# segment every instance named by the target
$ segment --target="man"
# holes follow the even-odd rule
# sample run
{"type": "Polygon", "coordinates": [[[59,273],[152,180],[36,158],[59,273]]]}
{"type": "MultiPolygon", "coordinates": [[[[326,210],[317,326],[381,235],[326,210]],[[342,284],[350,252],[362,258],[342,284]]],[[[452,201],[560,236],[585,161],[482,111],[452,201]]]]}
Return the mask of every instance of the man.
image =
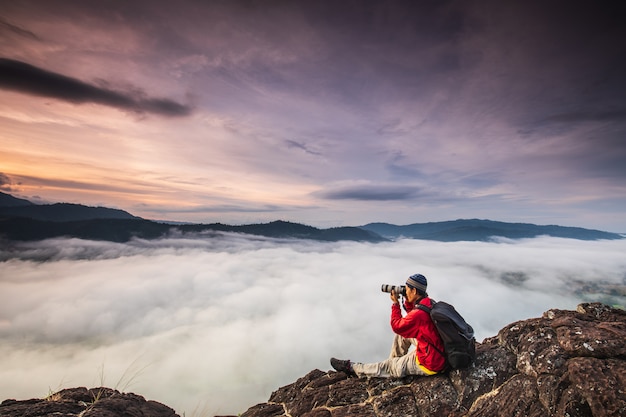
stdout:
{"type": "Polygon", "coordinates": [[[419,303],[432,309],[433,303],[426,292],[427,286],[427,280],[422,274],[416,274],[409,277],[406,282],[406,298],[404,304],[407,314],[403,318],[398,296],[395,291],[391,292],[392,307],[391,316],[391,326],[395,334],[396,332],[389,359],[376,363],[354,363],[349,360],[342,360],[331,358],[331,365],[335,370],[344,372],[350,375],[373,377],[402,377],[408,375],[433,375],[445,369],[444,345],[428,313],[416,307],[419,303]],[[415,351],[408,352],[412,343],[416,346],[415,351]]]}

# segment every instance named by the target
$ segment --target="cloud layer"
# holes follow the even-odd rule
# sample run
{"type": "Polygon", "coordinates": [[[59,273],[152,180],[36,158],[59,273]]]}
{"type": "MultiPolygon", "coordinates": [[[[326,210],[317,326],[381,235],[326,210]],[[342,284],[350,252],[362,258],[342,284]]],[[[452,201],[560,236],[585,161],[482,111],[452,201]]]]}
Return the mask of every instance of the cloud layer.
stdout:
{"type": "Polygon", "coordinates": [[[37,398],[62,387],[106,385],[137,393],[173,406],[179,413],[236,414],[268,398],[272,390],[290,382],[314,368],[327,369],[330,355],[361,361],[374,361],[386,358],[392,335],[388,322],[390,300],[380,290],[381,283],[402,284],[411,273],[420,272],[428,277],[431,297],[453,303],[474,327],[479,340],[493,335],[509,322],[537,316],[549,308],[574,308],[580,301],[602,299],[625,304],[626,267],[623,241],[586,242],[557,239],[538,239],[492,243],[443,243],[408,240],[385,244],[290,242],[225,235],[220,238],[186,237],[156,241],[135,241],[125,244],[56,240],[2,249],[0,288],[0,390],[6,398],[37,398]],[[610,297],[599,288],[618,289],[623,295],[610,297]]]}
{"type": "Polygon", "coordinates": [[[235,0],[224,2],[108,1],[106,7],[96,3],[54,0],[32,4],[17,0],[0,5],[0,85],[0,133],[3,168],[21,197],[99,205],[109,202],[142,217],[206,222],[247,223],[283,219],[323,227],[387,221],[399,224],[466,218],[481,218],[626,231],[623,209],[626,204],[625,85],[626,61],[622,39],[626,37],[620,5],[556,0],[544,6],[522,1],[512,5],[493,0],[418,2],[255,1],[235,0]],[[112,184],[117,192],[103,193],[112,184]]]}
{"type": "Polygon", "coordinates": [[[0,88],[18,91],[28,94],[49,97],[76,103],[96,103],[139,113],[153,113],[166,116],[184,116],[189,115],[191,111],[189,107],[168,99],[145,98],[142,92],[120,92],[86,83],[82,81],[56,73],[51,72],[19,61],[4,58],[0,58],[0,88]]]}

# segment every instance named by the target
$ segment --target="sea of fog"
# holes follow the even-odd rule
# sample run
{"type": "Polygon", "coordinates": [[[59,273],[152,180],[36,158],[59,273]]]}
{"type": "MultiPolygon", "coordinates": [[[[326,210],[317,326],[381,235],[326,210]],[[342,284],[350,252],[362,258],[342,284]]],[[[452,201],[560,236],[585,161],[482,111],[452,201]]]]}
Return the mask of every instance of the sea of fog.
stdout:
{"type": "Polygon", "coordinates": [[[226,234],[220,237],[198,236],[149,241],[136,240],[126,244],[60,239],[0,248],[0,400],[40,398],[63,388],[107,386],[165,403],[182,415],[236,414],[268,399],[272,391],[316,369],[328,370],[330,356],[362,361],[378,361],[387,357],[392,336],[389,326],[390,299],[379,290],[382,283],[401,284],[414,272],[427,276],[431,298],[452,302],[474,328],[479,341],[494,335],[508,323],[537,316],[550,308],[573,309],[582,301],[601,301],[623,305],[626,282],[626,241],[584,241],[550,238],[540,238],[514,241],[445,243],[413,240],[374,244],[349,242],[330,243],[265,239],[226,234]]]}

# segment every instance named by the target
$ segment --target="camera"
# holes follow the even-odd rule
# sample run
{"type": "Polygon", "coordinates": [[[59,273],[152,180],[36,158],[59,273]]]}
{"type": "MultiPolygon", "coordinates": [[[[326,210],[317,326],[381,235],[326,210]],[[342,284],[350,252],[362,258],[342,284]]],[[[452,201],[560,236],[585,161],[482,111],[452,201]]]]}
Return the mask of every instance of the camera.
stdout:
{"type": "Polygon", "coordinates": [[[406,297],[406,286],[402,285],[398,285],[396,286],[387,284],[383,284],[381,287],[381,291],[383,292],[390,293],[395,290],[396,295],[401,296],[399,295],[406,297]]]}

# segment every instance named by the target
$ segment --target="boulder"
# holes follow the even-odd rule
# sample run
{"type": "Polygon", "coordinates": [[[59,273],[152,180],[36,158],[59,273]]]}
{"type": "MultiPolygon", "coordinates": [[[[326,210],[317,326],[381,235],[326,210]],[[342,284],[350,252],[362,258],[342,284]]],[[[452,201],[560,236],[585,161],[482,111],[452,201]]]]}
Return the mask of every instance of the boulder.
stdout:
{"type": "Polygon", "coordinates": [[[333,371],[314,370],[291,384],[280,388],[272,393],[267,403],[259,404],[242,413],[241,417],[338,417],[349,416],[372,417],[423,417],[430,416],[475,417],[505,416],[612,417],[626,416],[626,312],[598,303],[580,304],[576,311],[549,310],[540,317],[513,323],[505,327],[495,336],[477,344],[477,359],[470,368],[429,377],[381,378],[357,378],[333,371]]]}
{"type": "Polygon", "coordinates": [[[104,387],[88,389],[80,388],[65,389],[50,395],[44,399],[34,399],[22,401],[6,400],[0,404],[0,417],[41,417],[45,416],[68,417],[151,417],[179,417],[174,410],[158,402],[145,400],[142,396],[130,393],[120,393],[119,391],[104,387]]]}

